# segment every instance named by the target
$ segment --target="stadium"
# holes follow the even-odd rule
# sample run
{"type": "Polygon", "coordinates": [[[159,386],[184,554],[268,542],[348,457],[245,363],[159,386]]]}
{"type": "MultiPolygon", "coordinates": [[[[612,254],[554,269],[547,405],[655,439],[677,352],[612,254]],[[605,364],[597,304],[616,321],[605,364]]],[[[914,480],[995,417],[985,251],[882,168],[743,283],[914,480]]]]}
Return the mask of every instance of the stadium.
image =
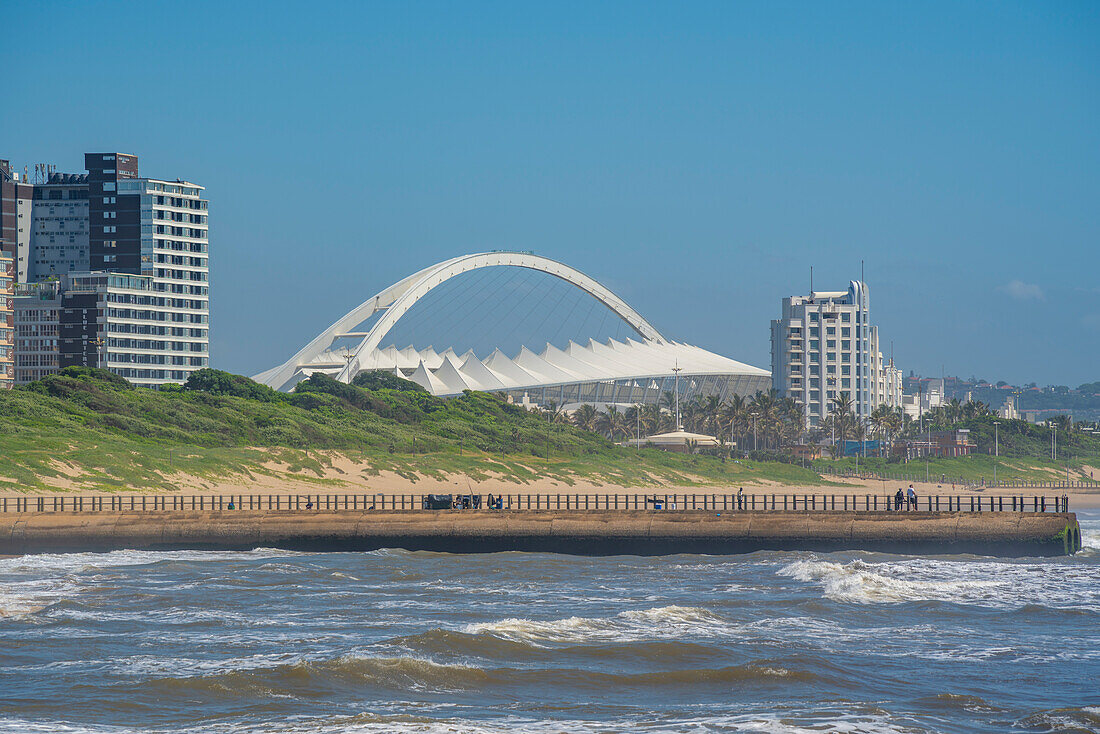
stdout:
{"type": "Polygon", "coordinates": [[[525,252],[488,252],[457,257],[418,271],[372,296],[327,328],[285,362],[258,375],[254,379],[282,391],[291,391],[298,382],[320,372],[349,383],[361,372],[383,370],[414,381],[436,396],[451,396],[470,390],[504,393],[515,402],[572,407],[582,403],[631,405],[660,403],[663,395],[678,392],[681,400],[713,395],[723,400],[735,394],[748,396],[770,387],[770,372],[666,337],[622,299],[598,281],[563,263],[525,252]]]}

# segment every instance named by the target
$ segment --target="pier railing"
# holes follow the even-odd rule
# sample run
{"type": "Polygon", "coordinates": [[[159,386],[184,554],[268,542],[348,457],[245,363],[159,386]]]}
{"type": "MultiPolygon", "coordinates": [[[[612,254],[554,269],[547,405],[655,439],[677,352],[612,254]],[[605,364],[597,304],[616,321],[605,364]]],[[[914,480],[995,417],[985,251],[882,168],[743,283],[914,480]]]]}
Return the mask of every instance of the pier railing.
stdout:
{"type": "Polygon", "coordinates": [[[307,513],[321,511],[423,511],[460,512],[529,511],[605,511],[824,512],[847,511],[872,512],[1068,512],[1069,504],[1067,495],[927,495],[910,502],[904,499],[899,503],[893,494],[796,494],[764,493],[740,494],[608,494],[574,493],[566,494],[471,494],[443,495],[369,494],[290,494],[30,496],[0,497],[0,513],[50,512],[57,513],[114,512],[180,512],[257,510],[307,513]]]}

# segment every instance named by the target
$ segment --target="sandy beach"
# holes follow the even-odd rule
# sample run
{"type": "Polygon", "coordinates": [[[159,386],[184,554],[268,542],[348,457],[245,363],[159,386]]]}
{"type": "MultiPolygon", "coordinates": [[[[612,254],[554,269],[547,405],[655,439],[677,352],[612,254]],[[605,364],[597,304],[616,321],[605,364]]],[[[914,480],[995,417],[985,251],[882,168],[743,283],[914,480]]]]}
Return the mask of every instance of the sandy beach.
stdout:
{"type": "MultiPolygon", "coordinates": [[[[0,497],[8,497],[60,493],[76,495],[139,494],[215,495],[266,494],[294,495],[351,494],[417,495],[430,494],[486,494],[575,495],[732,494],[742,488],[746,494],[792,495],[892,494],[900,487],[910,484],[901,480],[831,479],[837,486],[803,486],[761,482],[736,485],[700,484],[655,484],[648,486],[628,486],[584,480],[567,483],[552,478],[521,484],[501,478],[473,478],[466,475],[449,475],[444,478],[426,477],[411,478],[387,471],[368,476],[362,471],[365,467],[348,460],[334,462],[323,474],[295,475],[282,471],[275,475],[229,476],[218,479],[190,476],[170,476],[164,489],[106,491],[83,488],[77,478],[50,477],[51,487],[23,491],[0,489],[0,497]]],[[[973,488],[936,482],[912,482],[919,497],[939,495],[982,496],[1061,496],[1063,490],[1026,488],[1012,489],[973,488]]],[[[1071,509],[1100,509],[1100,488],[1069,491],[1071,509]]]]}

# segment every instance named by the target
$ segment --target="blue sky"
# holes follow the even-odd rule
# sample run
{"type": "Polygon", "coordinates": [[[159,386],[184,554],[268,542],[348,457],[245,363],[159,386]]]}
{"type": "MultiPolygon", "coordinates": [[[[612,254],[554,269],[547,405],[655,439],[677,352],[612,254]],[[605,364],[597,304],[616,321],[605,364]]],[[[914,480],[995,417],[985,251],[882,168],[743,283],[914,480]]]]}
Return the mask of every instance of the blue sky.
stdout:
{"type": "Polygon", "coordinates": [[[768,320],[777,316],[780,297],[806,291],[811,263],[818,288],[843,289],[865,260],[874,320],[905,371],[1075,385],[1100,378],[1100,9],[1097,3],[351,3],[34,3],[0,0],[0,21],[8,47],[0,155],[21,166],[48,160],[63,170],[80,170],[85,151],[116,150],[138,154],[144,175],[187,178],[207,186],[211,203],[214,366],[250,375],[281,361],[347,309],[414,270],[453,255],[489,249],[529,249],[569,263],[609,285],[667,334],[766,368],[769,363],[768,320]]]}

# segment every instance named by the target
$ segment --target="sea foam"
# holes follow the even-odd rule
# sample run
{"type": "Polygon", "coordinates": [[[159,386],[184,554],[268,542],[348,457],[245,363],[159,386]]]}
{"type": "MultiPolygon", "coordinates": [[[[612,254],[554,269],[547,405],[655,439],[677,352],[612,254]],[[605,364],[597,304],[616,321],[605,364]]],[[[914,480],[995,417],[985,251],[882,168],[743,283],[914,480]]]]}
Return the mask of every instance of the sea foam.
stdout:
{"type": "Polygon", "coordinates": [[[987,561],[960,562],[923,559],[877,563],[860,560],[843,563],[812,557],[787,564],[778,571],[778,575],[820,585],[826,598],[838,601],[866,604],[932,601],[1009,609],[1031,605],[1059,609],[1095,609],[1100,601],[1100,569],[1068,563],[1060,565],[987,561]]]}
{"type": "Polygon", "coordinates": [[[702,608],[671,605],[649,609],[626,611],[610,617],[572,617],[550,620],[536,620],[525,618],[508,618],[493,622],[468,624],[462,630],[470,634],[489,634],[509,640],[526,642],[532,645],[604,642],[623,642],[647,639],[698,636],[712,637],[727,634],[729,626],[718,616],[702,608]]]}

